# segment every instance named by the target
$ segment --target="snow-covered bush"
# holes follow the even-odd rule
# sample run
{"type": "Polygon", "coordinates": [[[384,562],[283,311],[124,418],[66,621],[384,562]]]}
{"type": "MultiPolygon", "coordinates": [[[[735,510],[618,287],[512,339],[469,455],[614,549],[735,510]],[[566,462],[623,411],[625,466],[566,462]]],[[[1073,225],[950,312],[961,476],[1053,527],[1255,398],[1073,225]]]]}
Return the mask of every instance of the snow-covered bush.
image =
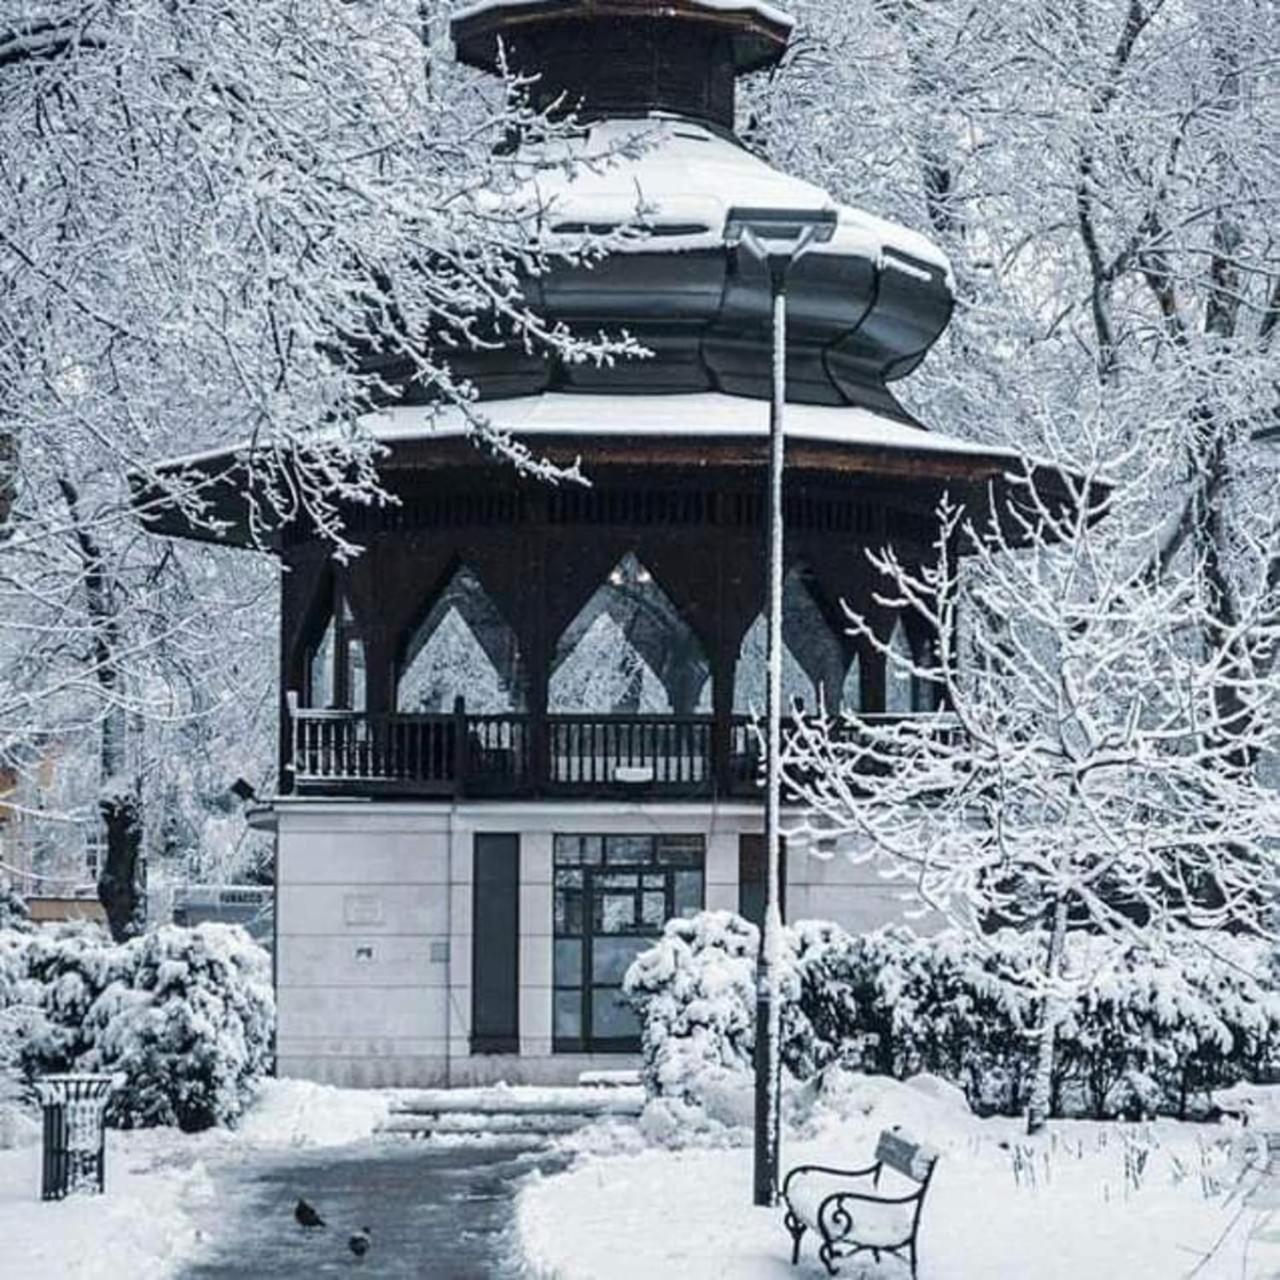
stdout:
{"type": "Polygon", "coordinates": [[[1061,1096],[1060,1109],[1086,1112],[1095,1116],[1171,1113],[1184,1118],[1210,1090],[1257,1077],[1280,1051],[1280,998],[1269,986],[1267,964],[1269,948],[1224,938],[1219,946],[1231,952],[1222,959],[1201,950],[1177,957],[1177,964],[1155,965],[1131,948],[1118,957],[1113,967],[1069,1009],[1062,1029],[1055,1091],[1061,1096]]]}
{"type": "Polygon", "coordinates": [[[116,974],[91,1005],[85,1027],[93,1046],[79,1064],[84,1069],[123,1073],[128,1083],[113,1095],[108,1116],[123,1127],[169,1124],[191,1131],[236,1121],[269,1066],[274,1015],[269,957],[239,926],[204,924],[191,928],[167,926],[134,939],[118,950],[130,952],[127,972],[116,974]]]}
{"type": "Polygon", "coordinates": [[[29,929],[0,927],[0,1151],[16,1145],[34,1129],[34,1108],[28,1096],[21,1067],[21,1052],[34,1012],[32,1005],[32,986],[26,976],[26,951],[31,935],[29,929]]]}
{"type": "Polygon", "coordinates": [[[758,928],[730,912],[714,911],[669,921],[657,943],[638,957],[625,975],[624,990],[641,1013],[643,1051],[647,1081],[653,1094],[693,1098],[707,1079],[750,1070],[754,1044],[755,958],[758,947],[758,928]]]}
{"type": "Polygon", "coordinates": [[[122,1127],[175,1124],[188,1131],[235,1122],[269,1065],[274,1014],[269,957],[240,927],[209,923],[190,928],[168,925],[117,946],[97,927],[69,927],[34,935],[26,948],[27,979],[35,991],[40,1013],[20,1049],[27,1077],[67,1070],[119,1073],[124,1083],[113,1095],[107,1119],[122,1127]]]}
{"type": "Polygon", "coordinates": [[[0,932],[10,930],[18,932],[32,932],[35,927],[31,922],[29,912],[24,899],[7,881],[0,881],[0,932]]]}
{"type": "MultiPolygon", "coordinates": [[[[808,1081],[832,1064],[903,1079],[928,1072],[961,1087],[974,1109],[1015,1114],[1027,1107],[1034,1066],[1037,1005],[1016,976],[1027,971],[1028,952],[1045,944],[1038,935],[1006,930],[981,939],[956,931],[923,938],[900,926],[854,937],[830,922],[801,922],[784,930],[782,1062],[795,1078],[808,1081]]],[[[1061,1025],[1052,1099],[1056,1114],[1186,1114],[1206,1099],[1209,1090],[1256,1076],[1280,1054],[1280,999],[1268,984],[1266,948],[1238,940],[1214,938],[1216,956],[1198,947],[1182,956],[1178,967],[1156,963],[1136,946],[1112,953],[1101,977],[1071,1004],[1061,1025]]],[[[652,1094],[704,1106],[730,1091],[730,1078],[750,1073],[754,1038],[756,928],[730,913],[716,912],[670,923],[661,941],[637,959],[627,977],[627,990],[642,1017],[646,1082],[652,1094]]],[[[1068,956],[1095,948],[1098,940],[1073,936],[1068,956]]]]}
{"type": "MultiPolygon", "coordinates": [[[[731,1119],[740,1095],[739,1078],[751,1071],[755,1037],[755,964],[759,935],[756,926],[729,911],[713,911],[669,921],[659,942],[636,959],[626,976],[623,988],[641,1015],[645,1077],[651,1093],[698,1104],[731,1119]]],[[[812,1031],[804,1023],[794,962],[794,938],[788,930],[780,972],[783,1014],[783,1067],[794,1074],[811,1074],[812,1031]]]]}

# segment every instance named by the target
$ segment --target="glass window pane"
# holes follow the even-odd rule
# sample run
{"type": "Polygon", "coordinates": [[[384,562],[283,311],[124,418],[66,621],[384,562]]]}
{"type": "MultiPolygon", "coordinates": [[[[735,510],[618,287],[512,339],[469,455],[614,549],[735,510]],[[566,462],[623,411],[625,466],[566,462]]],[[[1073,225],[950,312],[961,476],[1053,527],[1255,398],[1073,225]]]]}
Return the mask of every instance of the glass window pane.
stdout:
{"type": "Polygon", "coordinates": [[[583,931],[583,895],[579,890],[556,890],[554,897],[554,926],[556,934],[565,935],[581,935],[583,931]]]}
{"type": "Polygon", "coordinates": [[[699,871],[682,871],[674,872],[675,889],[674,896],[674,911],[677,916],[693,915],[702,909],[703,901],[703,873],[699,871]]]}
{"type": "Polygon", "coordinates": [[[645,925],[660,928],[665,923],[666,915],[666,896],[665,891],[646,891],[642,896],[642,920],[645,925]]]}
{"type": "Polygon", "coordinates": [[[582,983],[582,941],[575,939],[569,940],[557,939],[554,944],[554,984],[558,987],[579,987],[582,983]]]}
{"type": "Polygon", "coordinates": [[[605,837],[605,859],[608,864],[633,864],[652,862],[654,854],[654,838],[646,835],[622,835],[605,837]]]}
{"type": "Polygon", "coordinates": [[[593,878],[593,883],[597,889],[634,891],[639,885],[640,878],[638,874],[633,872],[613,872],[596,873],[593,878]]]}
{"type": "Polygon", "coordinates": [[[575,865],[581,863],[581,837],[556,834],[554,838],[554,862],[556,866],[575,865]]]}
{"type": "Polygon", "coordinates": [[[556,1038],[577,1040],[582,1038],[582,992],[577,990],[554,992],[553,1017],[553,1033],[556,1038]]]}
{"type": "Polygon", "coordinates": [[[702,865],[704,854],[704,842],[702,836],[665,836],[660,839],[657,852],[658,862],[665,865],[698,866],[702,865]]]}
{"type": "Polygon", "coordinates": [[[636,1038],[640,1036],[641,1028],[637,1014],[626,1002],[620,990],[616,988],[594,988],[591,993],[592,1033],[596,1039],[636,1038]]]}
{"type": "Polygon", "coordinates": [[[635,930],[638,925],[636,914],[636,897],[632,891],[624,894],[607,892],[594,895],[594,925],[597,933],[608,934],[624,933],[635,930]]]}
{"type": "Polygon", "coordinates": [[[597,938],[592,945],[592,981],[597,984],[607,983],[620,984],[635,957],[652,946],[655,940],[652,936],[636,937],[597,938]]]}
{"type": "Polygon", "coordinates": [[[599,865],[602,861],[602,849],[603,841],[601,836],[581,836],[582,862],[591,865],[599,865]]]}
{"type": "Polygon", "coordinates": [[[654,874],[647,874],[643,876],[643,885],[646,889],[665,890],[666,882],[666,876],[663,872],[654,874]]]}
{"type": "Polygon", "coordinates": [[[575,888],[581,888],[584,881],[583,872],[579,869],[558,869],[555,873],[554,879],[556,887],[575,888]]]}

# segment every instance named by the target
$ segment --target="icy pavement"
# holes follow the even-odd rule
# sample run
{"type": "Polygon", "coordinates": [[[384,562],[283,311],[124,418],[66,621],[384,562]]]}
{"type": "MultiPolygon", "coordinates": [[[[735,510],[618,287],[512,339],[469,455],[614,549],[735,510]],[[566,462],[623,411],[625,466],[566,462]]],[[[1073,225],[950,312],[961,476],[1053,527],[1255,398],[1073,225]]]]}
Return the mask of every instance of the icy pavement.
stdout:
{"type": "Polygon", "coordinates": [[[303,1277],[360,1274],[382,1277],[430,1277],[434,1280],[480,1280],[521,1274],[512,1228],[514,1196],[520,1181],[535,1170],[551,1171],[564,1161],[541,1150],[472,1142],[448,1144],[382,1138],[334,1149],[280,1153],[270,1159],[210,1169],[215,1193],[197,1222],[209,1243],[196,1261],[178,1273],[188,1280],[303,1277]],[[292,1210],[301,1195],[327,1220],[326,1229],[307,1232],[295,1224],[292,1210]],[[373,1244],[366,1258],[356,1260],[346,1245],[352,1231],[368,1226],[373,1244]]]}

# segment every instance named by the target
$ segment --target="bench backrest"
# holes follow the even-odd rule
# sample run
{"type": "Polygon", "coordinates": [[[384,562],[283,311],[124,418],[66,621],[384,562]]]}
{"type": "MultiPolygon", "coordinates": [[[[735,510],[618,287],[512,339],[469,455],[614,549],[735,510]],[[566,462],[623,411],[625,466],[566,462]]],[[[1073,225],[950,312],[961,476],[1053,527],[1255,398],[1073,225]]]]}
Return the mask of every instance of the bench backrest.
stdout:
{"type": "Polygon", "coordinates": [[[938,1150],[917,1142],[902,1129],[881,1131],[875,1154],[875,1160],[922,1184],[928,1179],[939,1154],[938,1150]]]}

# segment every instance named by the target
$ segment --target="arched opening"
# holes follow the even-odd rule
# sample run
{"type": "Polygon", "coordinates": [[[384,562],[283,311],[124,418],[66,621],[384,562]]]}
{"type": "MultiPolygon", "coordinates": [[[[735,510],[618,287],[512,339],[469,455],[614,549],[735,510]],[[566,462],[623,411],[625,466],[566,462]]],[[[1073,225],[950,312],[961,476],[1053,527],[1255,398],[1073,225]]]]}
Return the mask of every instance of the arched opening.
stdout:
{"type": "Polygon", "coordinates": [[[367,676],[365,648],[349,604],[329,579],[324,589],[324,604],[311,627],[303,648],[303,690],[305,707],[318,710],[331,709],[365,710],[367,703],[367,676]]]}
{"type": "Polygon", "coordinates": [[[840,705],[842,710],[854,712],[863,711],[862,668],[860,654],[855,652],[845,676],[841,691],[840,705]]]}
{"type": "MultiPolygon", "coordinates": [[[[806,571],[793,566],[783,578],[782,714],[789,715],[797,706],[815,712],[820,703],[835,711],[847,684],[844,653],[839,642],[806,579],[806,571]]],[[[766,697],[767,629],[765,616],[761,613],[744,635],[735,669],[733,709],[736,714],[764,714],[766,697]]]]}
{"type": "Polygon", "coordinates": [[[633,553],[627,553],[565,630],[554,651],[548,687],[548,710],[555,714],[689,715],[710,712],[710,667],[701,643],[652,575],[633,553]]]}
{"type": "Polygon", "coordinates": [[[891,714],[909,714],[937,710],[939,694],[939,685],[915,667],[928,669],[931,664],[929,645],[918,639],[914,640],[903,619],[897,618],[890,634],[885,675],[885,711],[891,714]]]}
{"type": "Polygon", "coordinates": [[[516,637],[474,573],[465,564],[457,568],[419,623],[411,631],[403,648],[396,686],[396,711],[410,713],[440,713],[452,711],[457,698],[462,698],[467,711],[479,714],[519,713],[526,709],[525,678],[516,637]]]}

